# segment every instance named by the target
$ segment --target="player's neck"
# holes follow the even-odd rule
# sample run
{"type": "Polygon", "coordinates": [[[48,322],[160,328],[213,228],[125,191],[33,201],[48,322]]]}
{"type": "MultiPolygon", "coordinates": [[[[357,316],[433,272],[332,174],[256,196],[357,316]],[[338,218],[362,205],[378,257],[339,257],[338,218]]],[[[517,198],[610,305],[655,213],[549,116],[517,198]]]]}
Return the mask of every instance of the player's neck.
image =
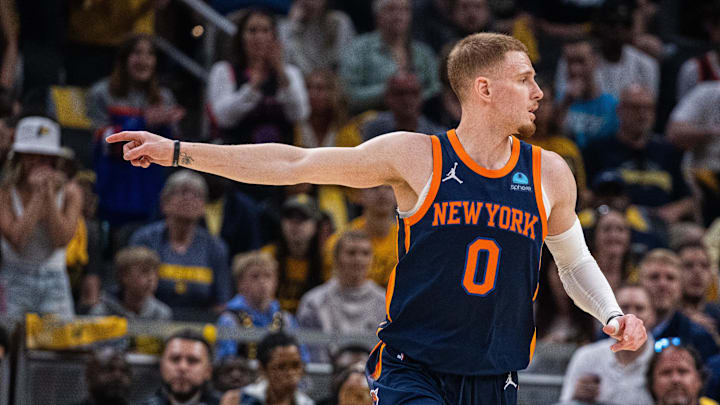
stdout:
{"type": "Polygon", "coordinates": [[[510,158],[511,152],[511,142],[510,138],[511,132],[494,123],[492,119],[485,119],[482,114],[478,114],[478,118],[471,120],[462,119],[456,130],[457,136],[463,148],[467,153],[476,163],[485,168],[491,170],[495,170],[500,169],[505,166],[510,158]]]}

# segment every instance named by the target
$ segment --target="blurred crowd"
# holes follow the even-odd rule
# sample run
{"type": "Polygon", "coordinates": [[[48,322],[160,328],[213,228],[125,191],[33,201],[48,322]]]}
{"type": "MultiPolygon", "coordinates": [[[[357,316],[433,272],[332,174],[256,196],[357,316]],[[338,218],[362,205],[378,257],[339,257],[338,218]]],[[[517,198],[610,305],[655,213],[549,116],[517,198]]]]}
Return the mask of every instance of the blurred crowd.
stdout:
{"type": "MultiPolygon", "coordinates": [[[[108,135],[121,130],[148,130],[174,139],[227,144],[284,143],[304,147],[351,147],[392,130],[440,133],[458,125],[461,109],[447,79],[445,59],[455,41],[473,32],[496,31],[513,35],[527,46],[545,96],[536,115],[537,133],[526,141],[563,155],[578,180],[578,212],[590,249],[625,310],[643,319],[651,337],[643,349],[632,353],[612,353],[598,323],[574,306],[563,290],[550,254],[545,252],[536,307],[537,341],[581,345],[568,364],[561,403],[616,404],[711,404],[720,399],[720,0],[581,0],[205,0],[207,4],[236,24],[235,35],[218,35],[214,59],[201,79],[191,75],[166,53],[169,46],[199,60],[207,54],[209,25],[181,0],[0,0],[0,315],[16,321],[29,311],[69,319],[81,315],[206,322],[233,329],[269,328],[273,332],[260,343],[210,342],[188,330],[156,346],[164,386],[148,404],[221,401],[215,390],[227,391],[223,404],[313,403],[298,387],[305,362],[331,363],[334,367],[333,396],[323,404],[368,404],[367,388],[359,362],[371,349],[363,346],[299,345],[291,331],[303,327],[327,333],[371,334],[385,315],[385,289],[397,258],[396,206],[389,186],[362,190],[304,184],[282,187],[239,184],[215,176],[154,166],[142,170],[123,161],[121,147],[103,142],[108,135]]],[[[95,352],[88,366],[89,403],[123,403],[129,370],[121,351],[95,352]]],[[[145,351],[136,341],[122,350],[145,351]]]]}

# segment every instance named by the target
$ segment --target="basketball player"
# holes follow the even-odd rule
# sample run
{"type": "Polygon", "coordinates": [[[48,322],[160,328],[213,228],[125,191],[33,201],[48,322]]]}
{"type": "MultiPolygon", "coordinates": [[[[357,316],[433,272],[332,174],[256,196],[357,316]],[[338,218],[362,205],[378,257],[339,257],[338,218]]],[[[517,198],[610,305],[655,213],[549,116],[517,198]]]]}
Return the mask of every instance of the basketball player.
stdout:
{"type": "Polygon", "coordinates": [[[308,182],[364,188],[387,184],[393,187],[399,209],[399,261],[389,280],[386,297],[386,319],[377,331],[381,341],[370,356],[367,367],[373,401],[384,404],[515,404],[517,399],[517,370],[527,367],[536,343],[532,304],[537,292],[541,247],[546,242],[554,257],[566,290],[575,303],[605,325],[603,330],[618,340],[611,350],[637,350],[647,338],[642,322],[632,314],[623,315],[608,284],[588,250],[575,212],[576,184],[563,158],[520,141],[515,135],[530,136],[534,131],[534,113],[543,94],[533,79],[535,74],[523,43],[502,34],[482,33],[468,36],[456,44],[448,59],[449,80],[462,105],[462,119],[457,129],[438,135],[398,132],[382,135],[354,148],[328,148],[306,149],[276,144],[224,146],[173,141],[145,132],[125,132],[109,136],[108,142],[126,141],[123,157],[136,166],[147,167],[152,163],[168,166],[175,164],[248,183],[286,185],[308,182]]]}

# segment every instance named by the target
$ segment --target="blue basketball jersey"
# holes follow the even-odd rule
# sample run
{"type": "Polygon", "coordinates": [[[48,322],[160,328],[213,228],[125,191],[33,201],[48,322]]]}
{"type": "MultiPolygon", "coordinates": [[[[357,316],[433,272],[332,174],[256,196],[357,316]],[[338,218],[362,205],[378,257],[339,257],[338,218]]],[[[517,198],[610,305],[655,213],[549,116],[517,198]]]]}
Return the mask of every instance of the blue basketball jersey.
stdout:
{"type": "Polygon", "coordinates": [[[513,137],[511,157],[504,168],[489,171],[475,163],[463,149],[453,129],[444,134],[432,137],[433,169],[430,189],[419,210],[407,218],[398,218],[398,263],[391,275],[387,290],[386,319],[380,326],[378,336],[387,345],[438,372],[473,375],[493,375],[523,369],[529,364],[535,344],[533,302],[537,292],[541,250],[547,227],[540,183],[540,149],[513,137]]]}

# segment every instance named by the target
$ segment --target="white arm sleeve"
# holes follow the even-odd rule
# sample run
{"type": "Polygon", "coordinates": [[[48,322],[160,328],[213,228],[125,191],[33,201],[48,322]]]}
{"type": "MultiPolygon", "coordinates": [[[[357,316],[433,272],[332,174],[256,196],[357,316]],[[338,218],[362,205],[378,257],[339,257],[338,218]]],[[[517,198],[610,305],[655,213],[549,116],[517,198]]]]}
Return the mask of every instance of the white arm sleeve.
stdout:
{"type": "Polygon", "coordinates": [[[567,293],[578,307],[595,317],[604,325],[614,316],[623,314],[615,298],[613,291],[587,247],[579,220],[577,218],[572,227],[568,230],[560,234],[546,237],[545,242],[553,256],[558,269],[559,276],[567,293]]]}

